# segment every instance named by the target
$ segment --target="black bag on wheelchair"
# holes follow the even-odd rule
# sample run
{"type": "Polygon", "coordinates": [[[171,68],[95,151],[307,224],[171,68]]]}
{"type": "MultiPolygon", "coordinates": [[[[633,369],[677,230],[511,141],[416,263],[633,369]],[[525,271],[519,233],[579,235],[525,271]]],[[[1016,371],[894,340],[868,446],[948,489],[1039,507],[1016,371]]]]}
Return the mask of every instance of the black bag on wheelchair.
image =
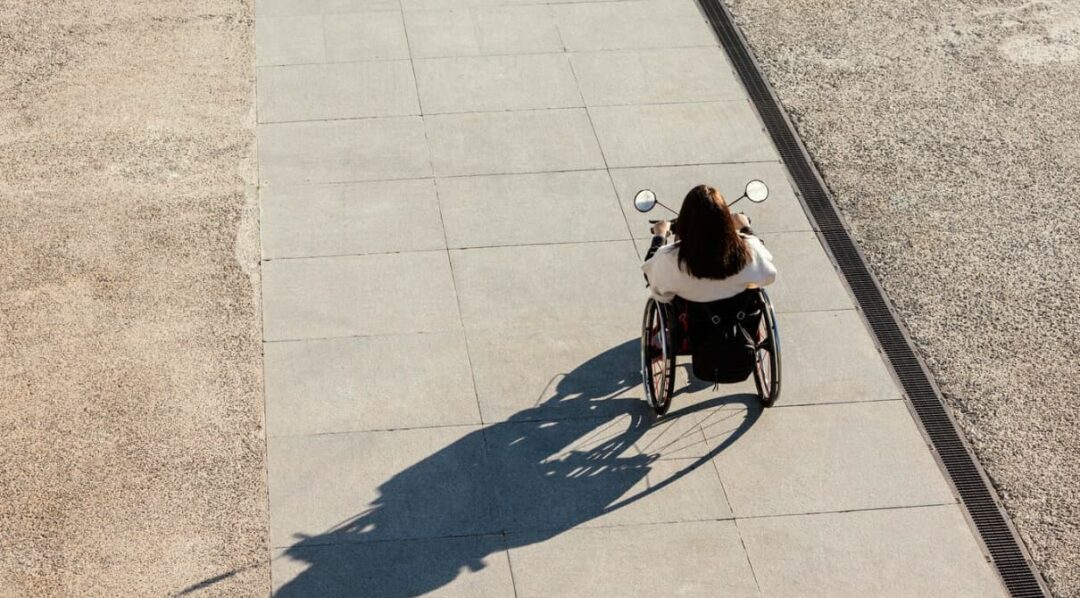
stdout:
{"type": "Polygon", "coordinates": [[[689,321],[689,341],[694,376],[705,381],[717,383],[735,383],[747,379],[753,371],[755,364],[755,353],[752,340],[758,329],[762,314],[755,291],[746,291],[731,298],[708,303],[689,303],[688,309],[689,321]]]}

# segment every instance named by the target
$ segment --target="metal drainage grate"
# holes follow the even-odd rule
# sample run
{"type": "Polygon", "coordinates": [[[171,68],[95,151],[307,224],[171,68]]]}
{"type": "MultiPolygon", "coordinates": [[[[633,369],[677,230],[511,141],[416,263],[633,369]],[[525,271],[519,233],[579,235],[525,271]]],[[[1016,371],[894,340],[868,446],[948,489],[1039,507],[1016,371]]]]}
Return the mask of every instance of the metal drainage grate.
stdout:
{"type": "Polygon", "coordinates": [[[781,109],[727,8],[718,0],[698,0],[748,91],[799,191],[807,211],[843,276],[903,388],[1008,590],[1015,597],[1040,597],[1049,595],[1038,573],[1027,559],[1010,521],[1001,508],[984,475],[945,408],[943,401],[929,374],[914,352],[883,292],[867,266],[800,140],[781,109]]]}

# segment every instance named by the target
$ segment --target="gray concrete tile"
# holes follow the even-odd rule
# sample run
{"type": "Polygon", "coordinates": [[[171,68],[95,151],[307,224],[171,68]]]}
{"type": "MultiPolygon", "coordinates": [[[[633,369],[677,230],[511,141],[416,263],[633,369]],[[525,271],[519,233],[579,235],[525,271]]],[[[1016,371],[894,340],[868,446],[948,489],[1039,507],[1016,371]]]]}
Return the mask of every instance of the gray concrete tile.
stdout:
{"type": "Polygon", "coordinates": [[[627,239],[629,234],[606,171],[593,171],[451,178],[437,181],[447,241],[451,247],[477,247],[519,244],[570,242],[627,239]]]}
{"type": "Polygon", "coordinates": [[[539,534],[510,534],[508,538],[517,594],[520,598],[556,596],[574,597],[617,596],[759,596],[734,522],[714,521],[688,523],[572,530],[546,540],[539,534]],[[656,561],[657,566],[642,566],[656,561]]]}
{"type": "Polygon", "coordinates": [[[746,101],[603,107],[588,108],[609,167],[662,166],[732,162],[777,161],[778,157],[751,106],[746,101]]]}
{"type": "Polygon", "coordinates": [[[325,17],[324,22],[327,58],[331,61],[350,61],[392,59],[409,59],[410,55],[402,14],[395,10],[372,12],[364,12],[337,14],[325,17]]]}
{"type": "Polygon", "coordinates": [[[739,517],[853,510],[949,503],[955,500],[903,401],[885,401],[799,407],[779,407],[768,410],[743,435],[715,457],[733,512],[739,517]]]}
{"type": "Polygon", "coordinates": [[[451,256],[466,330],[519,328],[538,329],[570,329],[580,326],[611,327],[616,328],[640,321],[645,291],[636,256],[629,241],[596,243],[491,248],[452,251],[451,256]]]}
{"type": "MultiPolygon", "coordinates": [[[[504,528],[510,531],[566,530],[571,528],[679,521],[704,521],[730,517],[722,487],[714,468],[708,460],[657,460],[655,456],[639,454],[633,443],[650,425],[650,417],[626,417],[578,419],[545,419],[541,408],[535,412],[541,419],[530,422],[513,422],[494,425],[486,429],[493,479],[506,488],[500,493],[499,508],[504,528]]],[[[562,408],[551,405],[553,412],[562,408]]]]}
{"type": "Polygon", "coordinates": [[[258,69],[257,75],[259,123],[269,123],[287,121],[418,115],[420,111],[411,63],[407,60],[263,67],[258,69]]]}
{"type": "Polygon", "coordinates": [[[396,334],[449,331],[461,328],[449,265],[444,252],[409,253],[266,261],[263,267],[264,339],[268,341],[360,335],[396,334]]]}
{"type": "Polygon", "coordinates": [[[268,438],[269,501],[272,506],[270,537],[273,548],[287,547],[306,537],[308,544],[353,543],[491,533],[498,532],[493,502],[496,495],[490,491],[484,439],[480,427],[463,426],[374,432],[277,437],[268,438]]]}
{"type": "Polygon", "coordinates": [[[852,597],[879,596],[914,596],[985,597],[1006,595],[978,546],[958,506],[948,506],[741,520],[738,525],[763,596],[852,597]]]}
{"type": "Polygon", "coordinates": [[[530,5],[539,4],[534,0],[401,0],[405,11],[440,10],[456,10],[470,8],[476,8],[523,5],[530,5]]]}
{"type": "MultiPolygon", "coordinates": [[[[672,400],[677,402],[663,418],[657,419],[653,416],[648,416],[654,422],[636,441],[635,447],[641,454],[658,461],[669,460],[698,460],[707,461],[712,448],[707,444],[700,423],[700,417],[696,411],[697,405],[689,405],[684,401],[672,400]]],[[[641,409],[651,411],[641,393],[641,409]]]]}
{"type": "Polygon", "coordinates": [[[346,13],[353,13],[373,11],[399,11],[401,7],[399,0],[319,0],[322,12],[327,15],[336,17],[341,14],[346,13]]]}
{"type": "Polygon", "coordinates": [[[568,52],[638,48],[658,48],[708,46],[717,46],[717,39],[694,2],[687,0],[634,0],[622,2],[611,2],[560,4],[552,6],[561,36],[568,52]]]}
{"type": "Polygon", "coordinates": [[[398,0],[259,0],[255,3],[256,17],[261,18],[268,16],[287,16],[333,14],[348,12],[400,10],[400,4],[398,0]]]}
{"type": "Polygon", "coordinates": [[[322,185],[266,187],[261,190],[263,257],[267,258],[324,256],[441,249],[446,246],[433,179],[422,179],[322,185]]]}
{"type": "Polygon", "coordinates": [[[778,273],[776,282],[767,289],[777,312],[816,311],[853,309],[854,305],[836,270],[815,235],[809,232],[794,232],[790,233],[771,233],[762,237],[773,256],[778,273]]]}
{"type": "Polygon", "coordinates": [[[320,15],[322,11],[322,4],[321,0],[259,0],[254,3],[255,14],[258,19],[274,16],[320,15]]]}
{"type": "Polygon", "coordinates": [[[413,58],[539,53],[564,51],[549,6],[537,4],[525,6],[508,6],[438,10],[406,11],[405,21],[413,58]]]}
{"type": "Polygon", "coordinates": [[[323,28],[323,19],[319,14],[306,16],[285,16],[281,17],[261,16],[255,21],[256,66],[323,62],[326,58],[323,28]]]}
{"type": "Polygon", "coordinates": [[[695,185],[706,184],[717,188],[728,201],[734,201],[744,193],[746,182],[759,178],[769,186],[770,196],[765,202],[758,205],[743,199],[733,206],[733,211],[746,213],[751,219],[753,229],[764,236],[774,232],[809,231],[811,227],[788,179],[785,168],[777,161],[749,164],[714,164],[695,166],[613,169],[611,173],[620,202],[635,237],[650,238],[649,219],[667,219],[675,216],[660,206],[643,215],[634,208],[633,199],[638,190],[647,188],[653,190],[661,202],[676,211],[680,209],[684,197],[695,185]]]}
{"type": "Polygon", "coordinates": [[[902,399],[903,393],[892,378],[865,325],[856,311],[781,313],[778,318],[778,325],[782,342],[783,371],[781,405],[817,404],[847,401],[862,401],[902,399]]]}
{"type": "Polygon", "coordinates": [[[267,434],[274,436],[468,424],[479,424],[480,420],[464,338],[461,332],[332,339],[265,344],[264,359],[267,434]]]}
{"type": "Polygon", "coordinates": [[[436,175],[443,176],[520,173],[604,168],[604,161],[584,109],[438,115],[424,117],[436,175]]]}
{"type": "Polygon", "coordinates": [[[262,185],[280,185],[292,183],[319,183],[390,179],[425,178],[432,174],[422,120],[418,117],[392,117],[346,121],[311,122],[266,124],[258,126],[260,175],[262,185]]]}
{"type": "Polygon", "coordinates": [[[483,329],[469,331],[469,347],[481,410],[486,422],[506,420],[580,418],[627,414],[644,414],[640,384],[639,341],[636,322],[628,321],[619,326],[605,328],[583,325],[566,329],[536,328],[483,329]]]}
{"type": "Polygon", "coordinates": [[[718,47],[703,47],[573,53],[570,58],[585,101],[588,106],[739,100],[745,98],[745,91],[737,79],[725,53],[718,47]]]}
{"type": "Polygon", "coordinates": [[[583,103],[568,58],[562,54],[537,54],[527,55],[463,57],[415,60],[416,78],[425,114],[530,109],[581,107],[583,103]]]}
{"type": "Polygon", "coordinates": [[[471,597],[512,596],[514,592],[512,576],[504,542],[501,536],[470,536],[429,540],[390,541],[370,544],[308,546],[301,542],[287,551],[275,551],[271,569],[274,595],[280,598],[353,598],[363,596],[400,596],[445,595],[471,597]]]}

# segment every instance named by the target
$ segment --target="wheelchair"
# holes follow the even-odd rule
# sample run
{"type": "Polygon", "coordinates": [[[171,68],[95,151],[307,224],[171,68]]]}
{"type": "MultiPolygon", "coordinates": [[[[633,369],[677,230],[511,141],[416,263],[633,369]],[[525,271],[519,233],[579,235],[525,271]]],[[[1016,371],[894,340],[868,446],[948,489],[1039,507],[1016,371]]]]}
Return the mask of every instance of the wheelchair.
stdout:
{"type": "Polygon", "coordinates": [[[664,415],[669,409],[674,393],[677,360],[679,356],[692,356],[694,375],[708,382],[735,383],[753,375],[759,399],[763,407],[771,407],[779,397],[781,385],[781,364],[780,343],[775,313],[767,292],[760,288],[747,290],[733,298],[710,303],[694,303],[677,298],[669,305],[651,298],[647,301],[643,318],[641,344],[641,366],[646,398],[656,415],[664,415]]]}

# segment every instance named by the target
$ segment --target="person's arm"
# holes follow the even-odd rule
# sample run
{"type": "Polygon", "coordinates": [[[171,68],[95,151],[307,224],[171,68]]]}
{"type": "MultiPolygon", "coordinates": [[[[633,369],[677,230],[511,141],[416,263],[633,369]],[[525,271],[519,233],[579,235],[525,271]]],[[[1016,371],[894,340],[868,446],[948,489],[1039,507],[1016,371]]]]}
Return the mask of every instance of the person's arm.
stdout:
{"type": "Polygon", "coordinates": [[[656,251],[666,243],[668,239],[668,234],[670,230],[670,223],[666,221],[659,221],[652,226],[651,229],[653,236],[650,247],[646,255],[645,262],[652,258],[656,251]]]}
{"type": "Polygon", "coordinates": [[[761,287],[770,285],[776,280],[777,270],[772,261],[772,255],[765,247],[761,240],[754,236],[746,236],[746,241],[753,254],[753,260],[745,269],[745,276],[749,285],[755,287],[761,287]]]}
{"type": "MultiPolygon", "coordinates": [[[[650,258],[641,265],[653,298],[663,303],[671,302],[677,294],[668,287],[672,287],[669,253],[653,257],[654,251],[650,251],[650,258]]],[[[665,237],[658,237],[663,241],[665,237]]],[[[661,242],[659,246],[664,246],[661,242]]]]}

